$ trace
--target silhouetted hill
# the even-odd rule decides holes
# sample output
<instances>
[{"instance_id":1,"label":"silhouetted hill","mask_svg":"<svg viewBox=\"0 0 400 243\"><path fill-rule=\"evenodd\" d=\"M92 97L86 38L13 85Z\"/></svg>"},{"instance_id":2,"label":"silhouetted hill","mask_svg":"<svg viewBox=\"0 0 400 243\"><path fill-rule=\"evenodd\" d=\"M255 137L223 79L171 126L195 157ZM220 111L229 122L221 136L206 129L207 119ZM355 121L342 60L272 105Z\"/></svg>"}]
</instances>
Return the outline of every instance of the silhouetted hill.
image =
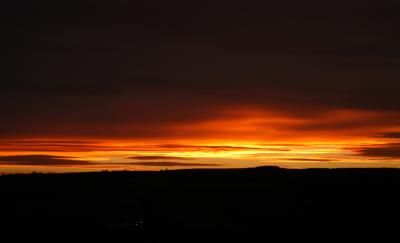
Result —
<instances>
[{"instance_id":1,"label":"silhouetted hill","mask_svg":"<svg viewBox=\"0 0 400 243\"><path fill-rule=\"evenodd\" d=\"M108 172L86 173L13 175L0 176L1 213L0 222L1 242L19 241L60 242L255 242L326 242L374 240L376 242L387 242L390 237L394 243L399 238L400 202L398 191L400 187L400 169L323 169L289 170L276 167L258 167L260 168L221 170L184 170L153 172Z\"/></svg>"}]
</instances>

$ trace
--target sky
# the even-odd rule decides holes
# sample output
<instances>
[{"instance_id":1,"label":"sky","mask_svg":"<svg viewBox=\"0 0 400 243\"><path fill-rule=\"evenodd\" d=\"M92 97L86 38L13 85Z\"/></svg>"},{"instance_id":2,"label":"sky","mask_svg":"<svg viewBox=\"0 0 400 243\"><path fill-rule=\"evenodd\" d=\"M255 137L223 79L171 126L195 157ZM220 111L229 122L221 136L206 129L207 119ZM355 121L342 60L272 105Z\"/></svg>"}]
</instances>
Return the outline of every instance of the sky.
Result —
<instances>
[{"instance_id":1,"label":"sky","mask_svg":"<svg viewBox=\"0 0 400 243\"><path fill-rule=\"evenodd\" d=\"M400 167L400 30L400 2L396 0L362 1L246 1L167 1L87 0L51 1L3 0L0 9L1 45L0 102L0 173L89 171L100 170L149 170L195 168L238 168L275 165L287 168Z\"/></svg>"}]
</instances>

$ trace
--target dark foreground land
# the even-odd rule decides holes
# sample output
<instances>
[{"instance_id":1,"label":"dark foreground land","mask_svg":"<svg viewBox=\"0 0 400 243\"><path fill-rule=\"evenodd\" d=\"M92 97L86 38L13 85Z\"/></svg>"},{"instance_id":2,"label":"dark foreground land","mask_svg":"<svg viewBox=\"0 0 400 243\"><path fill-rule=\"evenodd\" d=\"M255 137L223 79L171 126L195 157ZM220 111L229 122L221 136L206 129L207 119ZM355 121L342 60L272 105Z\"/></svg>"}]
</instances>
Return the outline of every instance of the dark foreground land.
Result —
<instances>
[{"instance_id":1,"label":"dark foreground land","mask_svg":"<svg viewBox=\"0 0 400 243\"><path fill-rule=\"evenodd\" d=\"M0 219L0 242L6 242L150 242L337 242L373 240L373 242L400 242L400 170L383 169L288 170L276 168L258 168L238 170L194 170L151 172L107 172L97 173L12 175L0 177L1 212Z\"/></svg>"}]
</instances>

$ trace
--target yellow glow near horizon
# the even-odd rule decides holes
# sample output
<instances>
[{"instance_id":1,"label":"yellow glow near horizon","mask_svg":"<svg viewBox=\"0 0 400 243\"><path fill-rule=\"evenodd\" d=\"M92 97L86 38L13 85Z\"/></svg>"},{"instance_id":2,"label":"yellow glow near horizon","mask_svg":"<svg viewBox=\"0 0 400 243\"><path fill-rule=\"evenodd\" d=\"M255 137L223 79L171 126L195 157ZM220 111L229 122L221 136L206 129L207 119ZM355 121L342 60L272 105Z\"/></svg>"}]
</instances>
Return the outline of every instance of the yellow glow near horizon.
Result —
<instances>
[{"instance_id":1,"label":"yellow glow near horizon","mask_svg":"<svg viewBox=\"0 0 400 243\"><path fill-rule=\"evenodd\" d=\"M282 113L249 108L227 109L222 117L184 123L165 124L166 134L152 137L138 138L119 138L51 137L13 138L0 140L0 171L17 171L20 167L23 171L50 168L57 171L83 170L118 169L153 170L170 167L177 168L190 168L206 164L224 168L272 165L295 168L326 167L347 167L356 166L379 167L383 166L400 167L400 158L372 152L390 151L390 143L396 143L397 139L380 137L375 135L387 131L400 130L400 127L385 123L381 125L381 118L389 120L399 115L390 113L343 110L330 111L315 117L289 116ZM135 156L140 157L159 158L152 161L129 158ZM146 167L147 162L162 162L159 167L150 164ZM366 125L353 127L362 118ZM42 163L37 156L45 156ZM124 129L130 129L129 124ZM371 119L375 122L367 123ZM73 162L69 166L68 161ZM364 147L367 151L362 152Z\"/></svg>"}]
</instances>

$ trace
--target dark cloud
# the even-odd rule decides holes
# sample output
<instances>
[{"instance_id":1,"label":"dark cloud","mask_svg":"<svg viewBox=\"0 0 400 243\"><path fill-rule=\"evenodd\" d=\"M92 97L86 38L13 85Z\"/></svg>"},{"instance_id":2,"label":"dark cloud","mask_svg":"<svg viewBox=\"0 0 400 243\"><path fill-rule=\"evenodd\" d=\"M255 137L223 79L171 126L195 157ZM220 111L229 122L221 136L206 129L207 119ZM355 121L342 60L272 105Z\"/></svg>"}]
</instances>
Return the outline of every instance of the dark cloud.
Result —
<instances>
[{"instance_id":1,"label":"dark cloud","mask_svg":"<svg viewBox=\"0 0 400 243\"><path fill-rule=\"evenodd\" d=\"M388 138L400 138L400 132L389 132L381 134L380 133L379 137Z\"/></svg>"},{"instance_id":2,"label":"dark cloud","mask_svg":"<svg viewBox=\"0 0 400 243\"><path fill-rule=\"evenodd\" d=\"M370 157L380 157L385 158L400 159L400 143L390 143L392 144L387 144L383 145L368 147L358 148L354 149L358 154L363 156Z\"/></svg>"},{"instance_id":3,"label":"dark cloud","mask_svg":"<svg viewBox=\"0 0 400 243\"><path fill-rule=\"evenodd\" d=\"M280 151L289 151L288 149L274 148L267 148L235 146L218 146L196 145L174 144L131 145L127 144L126 146L118 146L106 145L100 142L91 140L87 141L75 141L69 140L65 141L61 140L50 140L47 141L43 140L0 140L0 151L35 151L58 152L81 152L104 151L127 151L131 152L136 151L143 151L156 153L160 151L184 151L188 150L207 151L223 151L246 150L257 150ZM176 156L132 156L131 159L142 159L140 160L149 159L195 159L193 158L182 157Z\"/></svg>"},{"instance_id":4,"label":"dark cloud","mask_svg":"<svg viewBox=\"0 0 400 243\"><path fill-rule=\"evenodd\" d=\"M74 157L59 156L47 155L15 155L11 156L0 156L0 165L35 166L99 166L99 168L116 168L119 166L141 166L164 167L209 167L220 166L219 164L209 163L189 163L169 161L148 161L147 159L152 156L139 156L144 161L134 162L120 163L102 162L100 163L96 162L92 162L84 160L80 160ZM161 156L153 156L154 158L165 159L169 159L173 157Z\"/></svg>"},{"instance_id":5,"label":"dark cloud","mask_svg":"<svg viewBox=\"0 0 400 243\"><path fill-rule=\"evenodd\" d=\"M295 124L281 125L286 130L309 131L346 131L358 129L367 129L392 126L396 126L399 122L400 116L400 112L383 112L375 111L377 112L363 111L339 111L333 111L329 110L325 113L320 113L312 119L308 119L307 121L300 124Z\"/></svg>"},{"instance_id":6,"label":"dark cloud","mask_svg":"<svg viewBox=\"0 0 400 243\"><path fill-rule=\"evenodd\" d=\"M1 66L0 109L2 113L0 137L70 136L81 137L127 137L138 138L175 136L176 132L166 129L171 125L204 121L210 118L220 118L223 108L242 105L258 107L267 110L273 109L294 116L312 116L336 109L354 109L388 111L399 111L400 103L398 96L400 74L398 64L400 59L399 2L390 0L368 2L359 0L347 1L336 1L326 4L316 0L275 2L255 1L237 4L231 1L204 1L200 4L174 1L79 0L61 1L39 0L34 2L26 0L18 1L6 0L0 11L2 34L0 45L2 49ZM351 127L358 125L343 123L337 126ZM319 124L320 130L332 126Z\"/></svg>"},{"instance_id":7,"label":"dark cloud","mask_svg":"<svg viewBox=\"0 0 400 243\"><path fill-rule=\"evenodd\" d=\"M142 162L138 162L124 163L120 163L120 165L136 165L143 166L162 167L209 167L220 166L219 164L203 163L186 163L178 162L164 161L158 162L148 161L144 161Z\"/></svg>"},{"instance_id":8,"label":"dark cloud","mask_svg":"<svg viewBox=\"0 0 400 243\"><path fill-rule=\"evenodd\" d=\"M58 140L51 139L47 141L41 140L4 140L0 141L0 151L8 151L31 152L37 151L46 152L81 152L102 151L106 151L115 150L109 146L105 146L99 143L88 141L84 142L86 141ZM126 148L126 150L131 150L131 148Z\"/></svg>"},{"instance_id":9,"label":"dark cloud","mask_svg":"<svg viewBox=\"0 0 400 243\"><path fill-rule=\"evenodd\" d=\"M46 155L17 155L13 156L0 156L0 164L9 165L18 165L41 166L60 166L87 165L91 165L90 161L81 160L71 157L58 156Z\"/></svg>"},{"instance_id":10,"label":"dark cloud","mask_svg":"<svg viewBox=\"0 0 400 243\"><path fill-rule=\"evenodd\" d=\"M194 158L181 157L173 156L134 156L132 157L128 157L128 159L143 160L176 160L193 160Z\"/></svg>"}]
</instances>

